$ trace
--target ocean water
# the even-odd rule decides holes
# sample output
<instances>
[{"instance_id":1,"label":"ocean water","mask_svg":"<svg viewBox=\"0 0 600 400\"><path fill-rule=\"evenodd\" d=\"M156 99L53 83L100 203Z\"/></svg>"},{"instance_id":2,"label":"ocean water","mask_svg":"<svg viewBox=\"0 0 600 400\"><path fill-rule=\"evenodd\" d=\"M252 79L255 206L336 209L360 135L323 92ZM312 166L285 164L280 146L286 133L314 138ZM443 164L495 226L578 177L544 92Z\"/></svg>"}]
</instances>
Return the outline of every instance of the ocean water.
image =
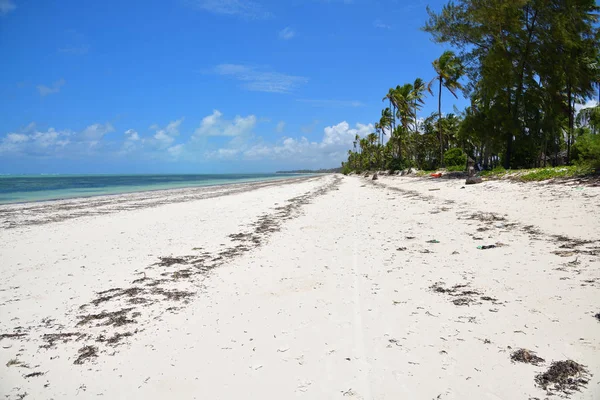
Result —
<instances>
[{"instance_id":1,"label":"ocean water","mask_svg":"<svg viewBox=\"0 0 600 400\"><path fill-rule=\"evenodd\" d=\"M0 176L0 204L4 204L94 196L101 195L118 194L153 190L220 185L281 179L300 175L282 174L234 174L212 175L175 174L171 175L49 175L27 176Z\"/></svg>"}]
</instances>

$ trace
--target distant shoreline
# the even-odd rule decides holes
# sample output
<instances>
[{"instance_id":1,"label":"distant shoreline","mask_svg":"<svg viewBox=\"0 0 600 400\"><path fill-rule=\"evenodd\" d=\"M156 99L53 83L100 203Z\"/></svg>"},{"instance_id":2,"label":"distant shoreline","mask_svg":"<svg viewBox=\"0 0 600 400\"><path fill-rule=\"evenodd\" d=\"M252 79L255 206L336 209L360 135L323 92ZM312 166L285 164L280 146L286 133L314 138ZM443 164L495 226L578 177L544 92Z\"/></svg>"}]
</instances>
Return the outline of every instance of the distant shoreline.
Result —
<instances>
[{"instance_id":1,"label":"distant shoreline","mask_svg":"<svg viewBox=\"0 0 600 400\"><path fill-rule=\"evenodd\" d=\"M168 175L84 175L58 176L18 176L0 178L0 206L5 205L34 203L121 195L169 190L176 190L224 186L262 182L281 181L287 178L297 178L311 174L252 174ZM198 177L198 179L175 179L183 176L188 177Z\"/></svg>"}]
</instances>

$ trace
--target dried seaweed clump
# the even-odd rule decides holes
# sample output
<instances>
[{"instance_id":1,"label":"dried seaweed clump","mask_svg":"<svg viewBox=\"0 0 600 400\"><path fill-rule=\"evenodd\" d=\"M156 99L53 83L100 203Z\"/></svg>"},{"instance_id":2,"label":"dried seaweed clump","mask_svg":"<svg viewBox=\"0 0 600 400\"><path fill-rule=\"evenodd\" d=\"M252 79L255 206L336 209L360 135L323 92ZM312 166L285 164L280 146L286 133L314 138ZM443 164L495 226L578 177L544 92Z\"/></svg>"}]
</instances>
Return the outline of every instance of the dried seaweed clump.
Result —
<instances>
[{"instance_id":1,"label":"dried seaweed clump","mask_svg":"<svg viewBox=\"0 0 600 400\"><path fill-rule=\"evenodd\" d=\"M78 357L74 362L74 364L80 365L89 360L98 357L98 348L95 346L89 345L87 345L78 350L79 355Z\"/></svg>"},{"instance_id":2,"label":"dried seaweed clump","mask_svg":"<svg viewBox=\"0 0 600 400\"><path fill-rule=\"evenodd\" d=\"M535 377L535 382L545 390L552 392L559 392L568 395L575 391L580 391L589 381L590 375L585 367L571 360L553 362L546 372L539 374Z\"/></svg>"},{"instance_id":3,"label":"dried seaweed clump","mask_svg":"<svg viewBox=\"0 0 600 400\"><path fill-rule=\"evenodd\" d=\"M511 354L511 360L515 362L519 362L531 364L538 365L546 361L542 358L537 356L535 352L525 349L519 349Z\"/></svg>"},{"instance_id":4,"label":"dried seaweed clump","mask_svg":"<svg viewBox=\"0 0 600 400\"><path fill-rule=\"evenodd\" d=\"M127 308L112 312L108 312L104 311L98 314L92 314L80 316L78 317L81 319L76 326L81 326L89 323L96 320L107 320L101 325L109 326L113 326L118 327L127 324L136 322L135 320L127 318L127 313L134 308Z\"/></svg>"}]
</instances>

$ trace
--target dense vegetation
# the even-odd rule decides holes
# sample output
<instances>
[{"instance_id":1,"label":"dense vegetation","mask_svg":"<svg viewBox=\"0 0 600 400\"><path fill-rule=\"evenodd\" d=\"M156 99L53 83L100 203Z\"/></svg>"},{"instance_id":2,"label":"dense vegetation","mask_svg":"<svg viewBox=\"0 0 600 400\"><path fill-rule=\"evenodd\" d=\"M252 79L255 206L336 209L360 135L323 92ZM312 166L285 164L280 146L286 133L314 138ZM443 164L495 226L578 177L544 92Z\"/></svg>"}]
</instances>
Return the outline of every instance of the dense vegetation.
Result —
<instances>
[{"instance_id":1,"label":"dense vegetation","mask_svg":"<svg viewBox=\"0 0 600 400\"><path fill-rule=\"evenodd\" d=\"M364 138L356 137L347 161L343 163L343 172L383 169L397 170L413 166L429 170L444 166L455 167L465 164L467 156L489 169L501 166L507 169L582 164L596 168L600 167L600 106L581 109L581 105L594 98L597 90L600 102L600 30L597 25L599 8L593 0L457 0L446 5L439 11L428 9L429 18L422 30L432 34L434 41L451 46L456 52L446 51L433 63L432 78L428 83L419 78L412 82L389 89L383 100L388 107L384 108L373 132ZM454 97L462 95L470 99L470 107L447 114L442 114L442 88L446 88ZM437 112L424 118L418 116L427 95L437 97Z\"/></svg>"}]
</instances>

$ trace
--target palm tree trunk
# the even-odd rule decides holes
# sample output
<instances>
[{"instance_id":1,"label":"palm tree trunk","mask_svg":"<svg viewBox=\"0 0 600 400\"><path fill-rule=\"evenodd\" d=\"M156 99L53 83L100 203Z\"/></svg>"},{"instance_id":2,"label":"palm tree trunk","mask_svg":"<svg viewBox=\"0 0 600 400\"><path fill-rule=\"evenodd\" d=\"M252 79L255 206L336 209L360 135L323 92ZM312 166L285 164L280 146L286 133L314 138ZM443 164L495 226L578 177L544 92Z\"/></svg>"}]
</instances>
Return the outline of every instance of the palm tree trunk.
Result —
<instances>
[{"instance_id":1,"label":"palm tree trunk","mask_svg":"<svg viewBox=\"0 0 600 400\"><path fill-rule=\"evenodd\" d=\"M570 162L571 143L573 132L573 111L572 102L573 104L571 86L569 83L567 87L568 105L568 121L567 144L567 162L566 160L567 166Z\"/></svg>"},{"instance_id":2,"label":"palm tree trunk","mask_svg":"<svg viewBox=\"0 0 600 400\"><path fill-rule=\"evenodd\" d=\"M443 167L444 162L443 161L443 136L441 126L441 122L442 114L441 116L442 92L442 78L443 77L439 76L439 91L438 112L438 129L440 140L440 167Z\"/></svg>"},{"instance_id":3,"label":"palm tree trunk","mask_svg":"<svg viewBox=\"0 0 600 400\"><path fill-rule=\"evenodd\" d=\"M416 140L416 138L418 134L418 127L417 108L417 102L415 99L414 105L414 109L415 127L415 134L413 142L412 142L414 145L414 140ZM412 154L414 158L414 150L413 152ZM414 149L414 148L412 149L413 151Z\"/></svg>"}]
</instances>

